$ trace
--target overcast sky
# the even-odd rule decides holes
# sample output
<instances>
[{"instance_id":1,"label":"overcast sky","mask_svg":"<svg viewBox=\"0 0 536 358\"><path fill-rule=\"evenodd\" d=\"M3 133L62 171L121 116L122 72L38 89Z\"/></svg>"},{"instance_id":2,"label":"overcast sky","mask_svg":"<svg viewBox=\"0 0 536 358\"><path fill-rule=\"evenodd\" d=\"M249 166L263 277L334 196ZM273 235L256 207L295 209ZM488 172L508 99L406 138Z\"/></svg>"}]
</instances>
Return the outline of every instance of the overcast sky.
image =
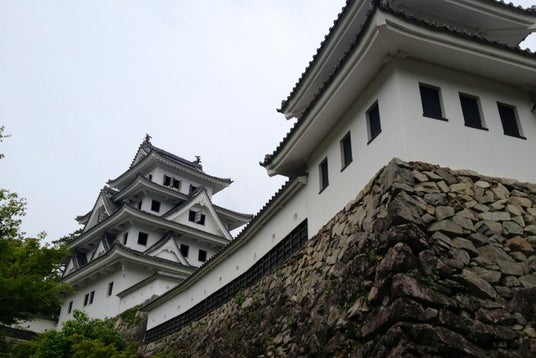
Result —
<instances>
[{"instance_id":1,"label":"overcast sky","mask_svg":"<svg viewBox=\"0 0 536 358\"><path fill-rule=\"evenodd\" d=\"M344 0L223 0L201 1L171 0L0 0L0 123L11 136L0 145L0 152L7 155L0 162L0 187L16 192L28 200L27 215L23 221L23 230L32 235L45 230L51 241L79 228L73 217L89 212L106 180L115 178L127 169L146 133L150 134L154 145L191 160L200 154L206 173L213 175L233 178L234 184L214 197L214 203L243 212L256 213L284 181L284 178L269 178L258 164L267 153L271 153L292 124L275 111L293 87L342 7ZM511 0L528 8L534 4L534 0ZM536 39L532 35L525 45L536 50Z\"/></svg>"}]
</instances>

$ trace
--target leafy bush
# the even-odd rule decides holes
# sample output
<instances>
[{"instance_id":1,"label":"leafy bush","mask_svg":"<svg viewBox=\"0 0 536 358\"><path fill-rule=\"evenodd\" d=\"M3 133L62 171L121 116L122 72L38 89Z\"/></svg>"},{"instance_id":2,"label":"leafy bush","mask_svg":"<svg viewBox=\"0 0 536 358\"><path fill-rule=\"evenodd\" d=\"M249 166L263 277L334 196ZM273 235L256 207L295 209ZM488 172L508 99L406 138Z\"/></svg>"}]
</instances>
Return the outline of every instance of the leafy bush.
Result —
<instances>
[{"instance_id":1,"label":"leafy bush","mask_svg":"<svg viewBox=\"0 0 536 358\"><path fill-rule=\"evenodd\" d=\"M38 337L34 341L26 342L15 345L7 356L13 358L47 358L51 357L60 358L98 358L102 357L119 358L123 358L136 357L136 348L135 344L127 345L120 333L114 327L113 321L109 320L91 319L84 313L76 310L73 315L74 319L66 322L63 326L62 330L46 332Z\"/></svg>"}]
</instances>

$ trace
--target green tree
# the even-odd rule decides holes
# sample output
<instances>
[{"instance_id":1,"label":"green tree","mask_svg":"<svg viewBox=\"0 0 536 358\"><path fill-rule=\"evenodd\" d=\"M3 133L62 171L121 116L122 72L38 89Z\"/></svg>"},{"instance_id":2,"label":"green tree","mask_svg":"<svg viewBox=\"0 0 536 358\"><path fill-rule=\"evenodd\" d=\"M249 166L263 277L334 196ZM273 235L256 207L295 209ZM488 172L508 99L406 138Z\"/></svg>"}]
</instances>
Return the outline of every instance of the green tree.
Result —
<instances>
[{"instance_id":1,"label":"green tree","mask_svg":"<svg viewBox=\"0 0 536 358\"><path fill-rule=\"evenodd\" d=\"M11 324L21 319L26 319L36 315L43 315L50 316L58 313L61 304L60 295L68 289L67 285L59 284L57 281L62 260L67 256L67 250L62 246L43 243L44 233L35 238L26 237L20 230L21 220L25 213L26 202L16 194L0 188L0 324ZM5 138L4 127L0 125L0 143Z\"/></svg>"},{"instance_id":2,"label":"green tree","mask_svg":"<svg viewBox=\"0 0 536 358\"><path fill-rule=\"evenodd\" d=\"M83 231L83 227L80 228L68 234L63 236L57 240L53 241L54 244L64 245L68 245L69 244L81 235Z\"/></svg>"},{"instance_id":3,"label":"green tree","mask_svg":"<svg viewBox=\"0 0 536 358\"><path fill-rule=\"evenodd\" d=\"M109 320L91 319L84 313L79 311L75 311L72 320L66 322L61 331L49 331L37 337L34 341L21 343L15 346L8 357L17 358L46 358L50 357L61 358L98 358L102 357L119 358L125 358L136 357L136 344L127 345L120 333L114 327L113 321Z\"/></svg>"}]
</instances>

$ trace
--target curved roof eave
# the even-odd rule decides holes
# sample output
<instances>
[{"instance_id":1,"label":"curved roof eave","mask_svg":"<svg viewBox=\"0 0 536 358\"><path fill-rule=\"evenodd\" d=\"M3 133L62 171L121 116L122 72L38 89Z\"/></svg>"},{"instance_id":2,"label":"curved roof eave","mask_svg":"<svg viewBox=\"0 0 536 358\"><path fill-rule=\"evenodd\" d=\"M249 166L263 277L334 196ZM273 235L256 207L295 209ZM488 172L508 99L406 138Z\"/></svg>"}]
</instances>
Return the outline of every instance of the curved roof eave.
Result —
<instances>
[{"instance_id":1,"label":"curved roof eave","mask_svg":"<svg viewBox=\"0 0 536 358\"><path fill-rule=\"evenodd\" d=\"M481 51L484 47L503 54L502 59L497 57L497 61L502 61L507 57L518 60L519 62L536 59L536 55L528 50L521 50L520 48L503 44L478 35L437 23L416 18L416 17L394 9L388 6L378 6L375 10L379 9L381 11L411 25L423 28L431 33L450 36L468 44L473 44L475 52ZM303 130L302 128L309 119L311 111L317 104L323 96L328 88L332 85L339 73L360 43L365 32L371 26L364 26L362 31L356 38L352 46L341 59L339 63L330 76L324 83L298 120L272 153L266 156L264 162L259 163L271 174L295 175L297 173L292 172L288 173L282 172L279 164L283 159L296 137ZM370 25L371 19L376 11L369 15L366 25ZM393 27L392 22L389 26Z\"/></svg>"},{"instance_id":2,"label":"curved roof eave","mask_svg":"<svg viewBox=\"0 0 536 358\"><path fill-rule=\"evenodd\" d=\"M76 270L61 278L60 281L65 283L74 284L79 281L86 279L88 274L93 271L109 266L120 260L129 260L129 261L151 266L159 270L165 270L173 273L189 275L194 271L195 267L187 267L179 263L156 257L145 255L134 250L129 249L119 244L114 244L114 246L108 251L99 257Z\"/></svg>"},{"instance_id":3,"label":"curved roof eave","mask_svg":"<svg viewBox=\"0 0 536 358\"><path fill-rule=\"evenodd\" d=\"M126 171L118 177L107 181L107 183L110 187L119 188L123 188L129 185L131 181L135 179L141 172L144 168L149 167L157 161L164 164L181 170L188 174L193 176L201 180L214 185L214 193L230 185L233 181L229 178L221 178L209 175L199 169L195 169L185 165L182 162L170 159L168 156L164 156L160 153L152 149L142 160L132 166Z\"/></svg>"},{"instance_id":4,"label":"curved roof eave","mask_svg":"<svg viewBox=\"0 0 536 358\"><path fill-rule=\"evenodd\" d=\"M167 220L164 218L134 208L123 203L123 206L112 215L82 234L68 245L71 250L84 245L89 239L99 235L114 227L123 219L137 219L140 221L157 225L165 230L172 230L199 237L218 245L226 245L228 240L186 225Z\"/></svg>"}]
</instances>

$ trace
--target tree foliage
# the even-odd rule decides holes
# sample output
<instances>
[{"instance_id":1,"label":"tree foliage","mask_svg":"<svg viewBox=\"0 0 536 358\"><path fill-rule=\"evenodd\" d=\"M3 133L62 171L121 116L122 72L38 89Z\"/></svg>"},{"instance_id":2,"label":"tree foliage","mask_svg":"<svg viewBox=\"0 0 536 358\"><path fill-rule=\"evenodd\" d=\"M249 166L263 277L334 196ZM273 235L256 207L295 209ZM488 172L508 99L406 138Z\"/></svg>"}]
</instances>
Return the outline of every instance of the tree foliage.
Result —
<instances>
[{"instance_id":1,"label":"tree foliage","mask_svg":"<svg viewBox=\"0 0 536 358\"><path fill-rule=\"evenodd\" d=\"M44 233L35 238L26 237L20 230L21 220L25 213L26 202L16 194L0 188L0 324L11 324L21 319L25 319L35 315L51 316L57 313L61 304L60 294L68 289L66 285L58 284L57 279L62 259L66 257L67 252L64 247L57 245L43 244ZM0 126L0 143L5 137L3 133L4 127Z\"/></svg>"},{"instance_id":2,"label":"tree foliage","mask_svg":"<svg viewBox=\"0 0 536 358\"><path fill-rule=\"evenodd\" d=\"M80 228L68 234L63 236L57 240L53 241L54 244L64 245L68 245L69 244L81 235L83 231L83 227Z\"/></svg>"},{"instance_id":3,"label":"tree foliage","mask_svg":"<svg viewBox=\"0 0 536 358\"><path fill-rule=\"evenodd\" d=\"M136 357L136 344L127 345L121 335L114 327L113 321L109 320L91 319L84 313L80 311L75 311L72 320L66 322L61 330L57 331L49 331L39 336L33 341L21 343L13 347L11 352L7 357L16 358L46 358L50 357L65 358L98 358L102 357L119 358L125 358Z\"/></svg>"}]
</instances>

